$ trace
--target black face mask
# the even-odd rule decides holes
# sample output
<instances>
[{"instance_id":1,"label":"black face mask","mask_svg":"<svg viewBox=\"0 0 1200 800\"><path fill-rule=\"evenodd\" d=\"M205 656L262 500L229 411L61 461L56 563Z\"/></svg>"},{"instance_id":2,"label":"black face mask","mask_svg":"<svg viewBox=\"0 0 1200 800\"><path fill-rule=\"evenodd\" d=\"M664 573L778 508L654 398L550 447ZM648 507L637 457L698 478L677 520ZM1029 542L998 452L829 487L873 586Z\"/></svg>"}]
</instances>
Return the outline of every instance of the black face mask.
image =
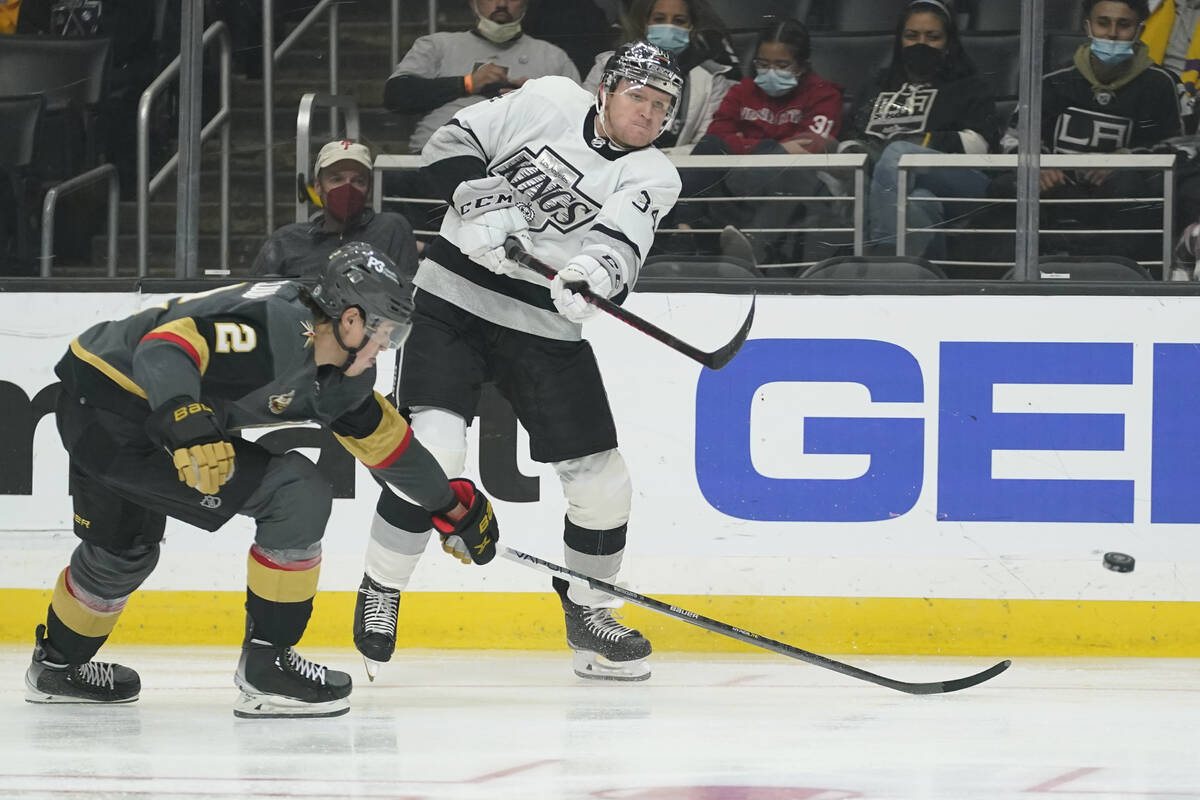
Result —
<instances>
[{"instance_id":1,"label":"black face mask","mask_svg":"<svg viewBox=\"0 0 1200 800\"><path fill-rule=\"evenodd\" d=\"M946 51L923 44L916 44L904 47L900 50L902 63L908 75L915 80L926 81L931 80L942 66Z\"/></svg>"}]
</instances>

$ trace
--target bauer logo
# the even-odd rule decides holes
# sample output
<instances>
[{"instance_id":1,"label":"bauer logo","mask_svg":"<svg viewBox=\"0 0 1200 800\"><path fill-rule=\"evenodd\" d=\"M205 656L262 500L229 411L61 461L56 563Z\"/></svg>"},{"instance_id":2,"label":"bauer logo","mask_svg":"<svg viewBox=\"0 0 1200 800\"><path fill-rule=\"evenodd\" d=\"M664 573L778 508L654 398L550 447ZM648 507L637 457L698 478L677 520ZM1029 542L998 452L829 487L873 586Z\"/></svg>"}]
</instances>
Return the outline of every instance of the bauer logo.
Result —
<instances>
[{"instance_id":1,"label":"bauer logo","mask_svg":"<svg viewBox=\"0 0 1200 800\"><path fill-rule=\"evenodd\" d=\"M926 514L940 522L1134 522L1135 504L1149 504L1151 523L1200 523L1200 495L1190 487L1194 454L1200 451L1200 418L1193 406L1200 393L1200 348L1192 344L1155 344L1142 351L1153 361L1134 378L1134 345L1126 343L942 341L928 365L897 344L873 339L766 339L749 341L726 369L701 371L697 389L695 468L700 491L714 508L733 517L751 520L826 522L883 521L910 514ZM842 384L863 399L841 415L807 412L802 403L787 406L776 425L762 423L768 393L782 384ZM763 451L798 462L809 456L841 456L842 462L808 459L808 463L856 464L851 473L787 475L777 456L769 469L758 462ZM1040 392L1054 398L1054 413L1023 413L997 398ZM1101 399L1091 405L1070 406L1078 396ZM1060 466L1073 457L1075 469Z\"/></svg>"}]
</instances>

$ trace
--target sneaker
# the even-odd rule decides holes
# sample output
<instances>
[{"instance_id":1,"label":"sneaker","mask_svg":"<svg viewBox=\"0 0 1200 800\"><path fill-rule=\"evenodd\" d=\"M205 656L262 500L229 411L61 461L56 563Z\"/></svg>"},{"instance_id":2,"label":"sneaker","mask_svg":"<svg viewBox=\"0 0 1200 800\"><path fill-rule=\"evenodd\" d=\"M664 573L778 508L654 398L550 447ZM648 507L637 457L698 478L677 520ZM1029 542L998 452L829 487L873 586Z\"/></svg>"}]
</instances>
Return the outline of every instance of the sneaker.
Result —
<instances>
[{"instance_id":1,"label":"sneaker","mask_svg":"<svg viewBox=\"0 0 1200 800\"><path fill-rule=\"evenodd\" d=\"M30 665L25 675L26 701L35 703L129 703L137 700L140 692L140 679L136 671L119 664L92 661L82 664L70 664L45 638L45 625L38 624L35 634L35 647Z\"/></svg>"},{"instance_id":2,"label":"sneaker","mask_svg":"<svg viewBox=\"0 0 1200 800\"><path fill-rule=\"evenodd\" d=\"M753 265L758 263L754 247L749 237L733 225L726 225L722 230L719 237L721 252L723 256L741 260Z\"/></svg>"},{"instance_id":3,"label":"sneaker","mask_svg":"<svg viewBox=\"0 0 1200 800\"><path fill-rule=\"evenodd\" d=\"M364 574L358 592L355 611L353 634L355 646L363 656L368 678L373 681L381 663L389 661L395 648L400 591L383 586Z\"/></svg>"},{"instance_id":4,"label":"sneaker","mask_svg":"<svg viewBox=\"0 0 1200 800\"><path fill-rule=\"evenodd\" d=\"M652 652L651 644L640 632L622 624L612 608L583 606L572 602L567 594L569 584L565 579L553 578L553 585L561 600L565 616L567 643L574 652L573 664L575 673L580 677L592 679L631 681L645 680L650 677L650 669L645 660Z\"/></svg>"},{"instance_id":5,"label":"sneaker","mask_svg":"<svg viewBox=\"0 0 1200 800\"><path fill-rule=\"evenodd\" d=\"M352 683L349 675L309 661L301 656L291 647L279 647L257 639L250 639L243 647L234 680L241 693L234 706L234 716L247 718L320 717L337 716L348 712Z\"/></svg>"}]
</instances>

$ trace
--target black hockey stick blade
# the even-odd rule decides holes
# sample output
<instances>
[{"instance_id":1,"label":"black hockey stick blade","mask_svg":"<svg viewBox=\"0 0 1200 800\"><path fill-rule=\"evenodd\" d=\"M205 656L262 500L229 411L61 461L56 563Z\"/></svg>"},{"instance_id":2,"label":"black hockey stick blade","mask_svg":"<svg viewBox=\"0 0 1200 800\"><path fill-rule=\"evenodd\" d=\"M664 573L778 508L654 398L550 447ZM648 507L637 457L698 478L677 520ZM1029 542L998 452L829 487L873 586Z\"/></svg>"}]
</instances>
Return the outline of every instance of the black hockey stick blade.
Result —
<instances>
[{"instance_id":1,"label":"black hockey stick blade","mask_svg":"<svg viewBox=\"0 0 1200 800\"><path fill-rule=\"evenodd\" d=\"M497 551L502 557L550 575L587 583L592 588L619 597L633 604L674 618L723 636L845 675L898 691L913 695L941 694L958 691L980 684L1005 671L1012 664L1008 659L980 672L960 679L922 683L905 682L888 678L861 669L692 612L582 574L567 568L501 545Z\"/></svg>"},{"instance_id":2,"label":"black hockey stick blade","mask_svg":"<svg viewBox=\"0 0 1200 800\"><path fill-rule=\"evenodd\" d=\"M726 344L712 352L704 351L683 341L608 299L593 294L585 284L568 285L571 290L585 298L587 302L604 312L624 322L686 356L713 370L719 370L733 359L745 341L752 325L755 311L756 295L752 296L751 306L745 319L734 337ZM515 262L549 279L557 274L556 270L525 251L516 237L509 237L505 244L506 255Z\"/></svg>"}]
</instances>

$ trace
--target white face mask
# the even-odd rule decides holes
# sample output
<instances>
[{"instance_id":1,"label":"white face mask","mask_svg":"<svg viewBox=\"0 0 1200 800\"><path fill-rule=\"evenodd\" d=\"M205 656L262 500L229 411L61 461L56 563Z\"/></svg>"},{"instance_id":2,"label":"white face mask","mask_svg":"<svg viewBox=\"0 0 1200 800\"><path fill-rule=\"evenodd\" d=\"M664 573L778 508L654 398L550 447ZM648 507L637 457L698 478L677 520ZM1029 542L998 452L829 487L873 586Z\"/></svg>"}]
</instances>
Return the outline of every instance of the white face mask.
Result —
<instances>
[{"instance_id":1,"label":"white face mask","mask_svg":"<svg viewBox=\"0 0 1200 800\"><path fill-rule=\"evenodd\" d=\"M522 17L508 23L499 23L484 17L480 17L477 24L477 31L485 38L494 43L504 43L518 36L522 30L521 24Z\"/></svg>"}]
</instances>

